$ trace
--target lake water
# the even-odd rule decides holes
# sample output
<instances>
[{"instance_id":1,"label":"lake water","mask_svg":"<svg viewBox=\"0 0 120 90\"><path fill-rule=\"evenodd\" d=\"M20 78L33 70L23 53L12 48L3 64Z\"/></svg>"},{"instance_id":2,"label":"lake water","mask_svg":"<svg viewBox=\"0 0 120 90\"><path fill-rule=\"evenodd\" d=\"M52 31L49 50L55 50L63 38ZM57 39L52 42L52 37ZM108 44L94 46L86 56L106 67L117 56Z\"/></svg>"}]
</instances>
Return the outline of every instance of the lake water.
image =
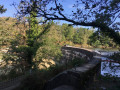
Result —
<instances>
[{"instance_id":1,"label":"lake water","mask_svg":"<svg viewBox=\"0 0 120 90\"><path fill-rule=\"evenodd\" d=\"M118 53L120 51L106 51L98 50L94 50L95 52L101 55L101 57L100 57L102 61L101 62L101 69L100 67L101 72L100 72L102 76L104 76L108 75L112 77L112 76L116 77L120 77L120 63L115 62L113 59L106 58L108 57L114 54L114 53Z\"/></svg>"},{"instance_id":2,"label":"lake water","mask_svg":"<svg viewBox=\"0 0 120 90\"><path fill-rule=\"evenodd\" d=\"M105 76L108 75L118 77L120 77L120 63L118 63L114 62L114 60L104 57L100 58L102 59L101 66L100 70L101 68L101 75ZM108 60L110 61L105 61ZM112 62L111 63L111 61L112 61Z\"/></svg>"},{"instance_id":3,"label":"lake water","mask_svg":"<svg viewBox=\"0 0 120 90\"><path fill-rule=\"evenodd\" d=\"M118 77L120 77L120 64L118 63L110 62L105 61L101 62L101 75L105 76L108 75Z\"/></svg>"},{"instance_id":4,"label":"lake water","mask_svg":"<svg viewBox=\"0 0 120 90\"><path fill-rule=\"evenodd\" d=\"M110 56L114 54L115 53L116 53L120 52L120 51L106 51L98 50L94 50L95 52L103 56Z\"/></svg>"}]
</instances>

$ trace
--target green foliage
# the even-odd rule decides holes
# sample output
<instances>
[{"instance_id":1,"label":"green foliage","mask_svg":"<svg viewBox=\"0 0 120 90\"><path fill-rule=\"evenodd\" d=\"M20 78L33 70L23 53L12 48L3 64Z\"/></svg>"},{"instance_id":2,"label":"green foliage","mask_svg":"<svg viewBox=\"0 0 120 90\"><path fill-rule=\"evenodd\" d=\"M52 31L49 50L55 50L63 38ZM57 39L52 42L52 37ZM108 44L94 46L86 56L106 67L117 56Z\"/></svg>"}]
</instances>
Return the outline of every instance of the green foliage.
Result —
<instances>
[{"instance_id":1,"label":"green foliage","mask_svg":"<svg viewBox=\"0 0 120 90\"><path fill-rule=\"evenodd\" d=\"M0 19L0 46L5 46L9 47L11 44L12 43L10 42L17 41L17 42L20 41L22 36L20 32L22 32L22 31L18 29L20 28L16 28L18 27L13 25L16 23L16 19L15 18L11 18L7 17L9 18L5 17L6 18L2 17ZM14 44L16 43L17 44L16 42Z\"/></svg>"},{"instance_id":2,"label":"green foliage","mask_svg":"<svg viewBox=\"0 0 120 90\"><path fill-rule=\"evenodd\" d=\"M73 1L73 7L75 10L70 9L71 14L70 12L69 15L66 11L68 10L64 7L64 3L58 2L60 1L53 0L47 1L49 0L42 0L44 1L38 0L26 1L27 0L22 0L20 4L22 3L21 7L18 9L22 12L18 14L22 15L21 16L25 15L25 11L28 16L29 13L29 15L31 14L30 10L33 10L35 13L36 11L36 16L40 16L44 17L46 21L49 20L64 20L68 22L69 22L74 25L89 26L97 28L101 29L99 30L101 31L111 38L117 43L120 44L119 39L120 41L120 35L115 31L117 30L119 31L120 24L119 20L120 8L120 1L118 0L96 0L83 0L85 1L78 0L77 2ZM70 37L69 39L65 33L65 38L66 36L68 40L72 38ZM31 6L32 3L33 5L33 1L34 1L34 5L33 7ZM70 2L66 0L68 4ZM36 8L34 9L33 8L34 6ZM55 5L51 5L52 4L56 4ZM48 7L49 5L51 6L49 7ZM81 7L82 4L82 9ZM70 35L71 37L71 32ZM42 6L41 4L42 2ZM24 7L24 11L23 9ZM26 8L27 7L29 8Z\"/></svg>"},{"instance_id":3,"label":"green foliage","mask_svg":"<svg viewBox=\"0 0 120 90\"><path fill-rule=\"evenodd\" d=\"M38 64L44 59L51 59L57 62L59 61L61 56L62 56L61 47L62 46L60 46L62 42L65 43L61 45L63 45L69 42L82 45L84 46L86 45L90 45L94 47L99 47L101 46L105 48L110 47L116 47L116 45L113 41L113 40L106 36L102 33L97 31L95 32L94 33L94 29L79 28L75 28L72 26L67 25L69 24L58 25L52 21L47 23L43 25L39 25L37 20L38 19L33 16L37 14L33 12L31 12L31 16L28 18L29 22L29 24L27 22L26 27L21 23L20 24L16 24L16 20L11 18L0 18L0 35L1 33L0 39L2 42L2 43L0 42L1 45L7 45L5 46L11 45L9 53L5 56L4 54L4 60L9 61L17 62L16 66L17 65L22 63L21 62L25 61L30 65L30 69L34 64L36 68ZM71 62L70 66L74 66L78 63L82 63L81 61L77 60L75 61ZM56 72L56 73L60 71L65 68L62 68L62 69L58 66L54 66L59 69ZM20 27L18 29L16 26L16 25ZM28 29L29 25L30 26L29 31ZM24 66L26 65L21 64ZM3 23L4 22L6 23Z\"/></svg>"},{"instance_id":4,"label":"green foliage","mask_svg":"<svg viewBox=\"0 0 120 90\"><path fill-rule=\"evenodd\" d=\"M9 50L9 53L4 54L2 60L3 60L7 63L6 64L10 65L9 64L13 66L13 67L17 69L17 68L21 68L22 70L28 68L28 66L31 66L35 64L32 62L32 56L34 52L34 49L32 47L25 45L27 46L23 45L20 45L16 47L12 47L11 50L10 52Z\"/></svg>"},{"instance_id":5,"label":"green foliage","mask_svg":"<svg viewBox=\"0 0 120 90\"><path fill-rule=\"evenodd\" d=\"M4 13L7 9L6 8L5 10L3 5L0 5L0 14Z\"/></svg>"},{"instance_id":6,"label":"green foliage","mask_svg":"<svg viewBox=\"0 0 120 90\"><path fill-rule=\"evenodd\" d=\"M74 30L73 26L68 26L68 24L64 24L61 26L63 37L64 39L64 36L66 40L72 41L73 40Z\"/></svg>"},{"instance_id":7,"label":"green foliage","mask_svg":"<svg viewBox=\"0 0 120 90\"><path fill-rule=\"evenodd\" d=\"M37 14L37 12L35 12L36 8L36 4L34 0L31 0L32 5L31 3L32 7L30 12L30 16L28 17L29 25L29 30L27 32L28 42L27 40L28 45L33 47L34 41L36 41L38 36L39 36L40 32L41 32L41 28L39 24L38 25L38 21L36 17L35 17Z\"/></svg>"},{"instance_id":8,"label":"green foliage","mask_svg":"<svg viewBox=\"0 0 120 90\"><path fill-rule=\"evenodd\" d=\"M112 41L114 40L111 39L103 33L98 31L94 32L89 38L90 38L89 43L91 45L94 47L98 47L102 46L103 48L114 47L118 45L114 44L116 43Z\"/></svg>"},{"instance_id":9,"label":"green foliage","mask_svg":"<svg viewBox=\"0 0 120 90\"><path fill-rule=\"evenodd\" d=\"M12 62L17 61L19 60L19 57L13 54L4 54L2 59L8 63L8 61L14 61Z\"/></svg>"},{"instance_id":10,"label":"green foliage","mask_svg":"<svg viewBox=\"0 0 120 90\"><path fill-rule=\"evenodd\" d=\"M48 68L48 71L51 72L52 76L54 76L63 71L67 69L72 69L70 68L78 67L86 63L84 59L74 58L76 59L71 60L68 62L66 63L68 64L58 65L60 64L53 65Z\"/></svg>"},{"instance_id":11,"label":"green foliage","mask_svg":"<svg viewBox=\"0 0 120 90\"><path fill-rule=\"evenodd\" d=\"M93 34L93 30L89 30L85 28L77 28L75 32L73 42L77 44L83 44L84 45L88 44L89 37Z\"/></svg>"},{"instance_id":12,"label":"green foliage","mask_svg":"<svg viewBox=\"0 0 120 90\"><path fill-rule=\"evenodd\" d=\"M29 46L25 45L27 46L23 45L21 45L16 48L14 48L14 51L17 53L23 52L24 53L27 55L30 51L31 55L33 51L33 48Z\"/></svg>"},{"instance_id":13,"label":"green foliage","mask_svg":"<svg viewBox=\"0 0 120 90\"><path fill-rule=\"evenodd\" d=\"M26 45L27 46L23 45L22 45L18 46L18 47L13 49L13 53L14 52L21 54L21 55L18 56L22 58L20 59L24 59L27 60L28 64L32 65L32 56L34 52L34 48Z\"/></svg>"},{"instance_id":14,"label":"green foliage","mask_svg":"<svg viewBox=\"0 0 120 90\"><path fill-rule=\"evenodd\" d=\"M60 36L61 31L59 29L57 25L53 24L53 21L50 26L49 22L47 26L46 25L44 32L43 30L44 34L42 34L40 38L38 40L39 43L41 43L41 45L38 49L36 53L36 56L35 57L37 61L41 61L43 59L41 58L48 59L52 59L57 61L58 59L59 61L59 57L60 58L62 54L61 53L61 49L59 48L61 48L59 44L59 43L61 40L61 34ZM48 32L45 32L46 31Z\"/></svg>"},{"instance_id":15,"label":"green foliage","mask_svg":"<svg viewBox=\"0 0 120 90\"><path fill-rule=\"evenodd\" d=\"M27 29L27 33L28 41L27 42L29 46L33 46L35 40L36 42L37 38L39 35L41 31L41 28L39 24L38 26L38 22L36 18L32 17L32 14L29 19L30 27L28 31Z\"/></svg>"},{"instance_id":16,"label":"green foliage","mask_svg":"<svg viewBox=\"0 0 120 90\"><path fill-rule=\"evenodd\" d=\"M65 70L66 70L66 69L65 65L61 65L55 64L57 65L53 65L48 68L48 71L51 73L48 75L54 76Z\"/></svg>"},{"instance_id":17,"label":"green foliage","mask_svg":"<svg viewBox=\"0 0 120 90\"><path fill-rule=\"evenodd\" d=\"M81 65L85 63L85 60L84 59L76 58L74 59L68 63L69 65L67 66L72 65L72 67L76 67Z\"/></svg>"}]
</instances>

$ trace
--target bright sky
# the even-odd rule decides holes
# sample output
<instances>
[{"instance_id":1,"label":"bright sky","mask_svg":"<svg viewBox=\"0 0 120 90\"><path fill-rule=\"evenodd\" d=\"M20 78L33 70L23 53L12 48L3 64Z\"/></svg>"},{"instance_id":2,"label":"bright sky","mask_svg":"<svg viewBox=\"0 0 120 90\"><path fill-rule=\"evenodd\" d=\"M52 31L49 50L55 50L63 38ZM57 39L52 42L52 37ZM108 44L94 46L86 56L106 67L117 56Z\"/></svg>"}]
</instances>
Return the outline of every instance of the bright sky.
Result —
<instances>
[{"instance_id":1,"label":"bright sky","mask_svg":"<svg viewBox=\"0 0 120 90\"><path fill-rule=\"evenodd\" d=\"M15 6L12 6L13 1L14 2L18 4L21 0L0 0L0 5L4 5L4 8L7 8L7 11L5 13L1 14L0 13L0 17L4 17L2 16L9 17L14 17L14 15L16 12L15 8L13 7ZM71 9L73 4L73 0L68 0L62 0L62 2L65 8L68 8L67 11L68 14L70 9ZM69 5L68 2L68 1L69 1Z\"/></svg>"},{"instance_id":2,"label":"bright sky","mask_svg":"<svg viewBox=\"0 0 120 90\"><path fill-rule=\"evenodd\" d=\"M9 17L14 17L14 13L16 12L15 8L12 6L11 6L13 2L19 3L20 0L0 0L0 5L4 5L4 8L8 9L7 10L5 13L1 14L0 13L0 17L4 17L2 16Z\"/></svg>"},{"instance_id":3,"label":"bright sky","mask_svg":"<svg viewBox=\"0 0 120 90\"><path fill-rule=\"evenodd\" d=\"M0 5L4 5L4 8L7 8L7 11L5 13L1 14L0 13L0 17L15 17L15 15L14 15L16 12L15 8L13 7L15 6L12 6L13 1L14 2L18 4L20 4L18 3L22 0L0 0ZM61 0L60 3L62 3L63 7L64 5L65 11L66 12L68 12L65 14L70 14L71 12L70 13L71 9L74 10L72 7L75 1L76 0ZM67 23L69 22L61 21L59 22L62 23ZM120 20L120 19L115 20L118 21Z\"/></svg>"},{"instance_id":4,"label":"bright sky","mask_svg":"<svg viewBox=\"0 0 120 90\"><path fill-rule=\"evenodd\" d=\"M12 7L13 2L17 3L18 5L21 0L0 0L0 5L4 5L4 9L5 7L7 10L5 13L1 14L0 13L0 17L15 17L16 9L15 9L13 5ZM73 1L73 0L61 0L61 2L66 10L64 11L68 13L66 14L69 14L71 10L69 9L72 9L72 6L74 2ZM62 21L58 21L57 22L64 23L68 23L70 22ZM69 3L67 2L69 1Z\"/></svg>"}]
</instances>

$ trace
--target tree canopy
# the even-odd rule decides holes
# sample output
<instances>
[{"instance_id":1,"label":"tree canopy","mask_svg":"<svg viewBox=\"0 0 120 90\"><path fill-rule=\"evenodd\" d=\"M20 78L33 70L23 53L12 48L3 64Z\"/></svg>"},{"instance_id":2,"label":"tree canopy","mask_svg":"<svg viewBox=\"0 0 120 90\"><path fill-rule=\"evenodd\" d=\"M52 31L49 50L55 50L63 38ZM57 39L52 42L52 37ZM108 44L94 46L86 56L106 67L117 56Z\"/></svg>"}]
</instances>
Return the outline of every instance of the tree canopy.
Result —
<instances>
[{"instance_id":1,"label":"tree canopy","mask_svg":"<svg viewBox=\"0 0 120 90\"><path fill-rule=\"evenodd\" d=\"M70 22L71 22L72 25L92 26L93 27L99 28L102 32L108 32L105 34L114 39L114 41L120 44L119 39L120 41L120 36L116 31L120 30L119 28L120 26L120 21L119 23L120 17L120 1L118 0L75 0L74 4L72 5L71 13L67 13L64 7L65 7L62 1L60 0L26 0L21 0L21 4L20 2L19 7L20 9L18 11L20 16L29 15L33 7L32 7L31 3L32 5L33 1L36 6L34 8L36 8L35 11L37 14L36 13L35 17L44 17L45 21L50 20L64 20ZM70 3L66 0L68 3L68 4Z\"/></svg>"},{"instance_id":2,"label":"tree canopy","mask_svg":"<svg viewBox=\"0 0 120 90\"><path fill-rule=\"evenodd\" d=\"M7 9L5 9L3 5L0 5L0 14L4 13Z\"/></svg>"}]
</instances>

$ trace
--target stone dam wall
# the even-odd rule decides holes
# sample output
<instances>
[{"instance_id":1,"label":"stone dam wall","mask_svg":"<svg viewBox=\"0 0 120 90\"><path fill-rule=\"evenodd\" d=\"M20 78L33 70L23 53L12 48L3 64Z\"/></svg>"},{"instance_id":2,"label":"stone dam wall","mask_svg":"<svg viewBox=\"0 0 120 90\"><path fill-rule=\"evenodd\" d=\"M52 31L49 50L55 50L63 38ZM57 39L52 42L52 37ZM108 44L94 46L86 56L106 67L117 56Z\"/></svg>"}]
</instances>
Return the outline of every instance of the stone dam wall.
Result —
<instances>
[{"instance_id":1,"label":"stone dam wall","mask_svg":"<svg viewBox=\"0 0 120 90\"><path fill-rule=\"evenodd\" d=\"M44 90L69 90L66 88L67 89L60 88L63 86L72 87L75 89L73 90L80 90L84 90L86 85L88 85L88 82L89 84L91 80L92 82L95 73L97 72L100 67L100 61L99 59L94 57L94 55L97 55L94 52L83 49L72 47L62 47L62 51L64 56L64 59L68 59L69 60L73 59L77 57L78 58L87 58L85 59L90 61L89 62L80 67L75 67L69 70L67 70L63 72L62 72L54 77L46 83ZM71 90L72 90L74 89L70 89Z\"/></svg>"},{"instance_id":2,"label":"stone dam wall","mask_svg":"<svg viewBox=\"0 0 120 90\"><path fill-rule=\"evenodd\" d=\"M70 60L72 60L76 58L81 58L82 60L82 58L88 62L92 60L92 59L95 54L95 52L88 50L75 47L63 47L61 48L62 52L63 55L61 59L61 63L66 63Z\"/></svg>"}]
</instances>

